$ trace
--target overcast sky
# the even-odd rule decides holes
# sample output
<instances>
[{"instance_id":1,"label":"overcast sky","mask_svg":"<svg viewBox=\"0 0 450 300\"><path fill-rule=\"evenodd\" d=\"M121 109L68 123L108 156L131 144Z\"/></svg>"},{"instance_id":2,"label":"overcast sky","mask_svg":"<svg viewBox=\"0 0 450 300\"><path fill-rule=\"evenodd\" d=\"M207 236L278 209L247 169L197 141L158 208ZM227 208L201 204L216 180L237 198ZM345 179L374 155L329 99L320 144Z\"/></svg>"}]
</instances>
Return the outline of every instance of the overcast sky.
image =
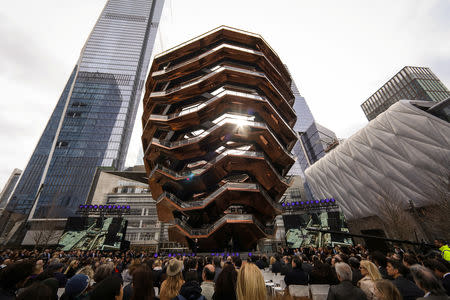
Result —
<instances>
[{"instance_id":1,"label":"overcast sky","mask_svg":"<svg viewBox=\"0 0 450 300\"><path fill-rule=\"evenodd\" d=\"M211 0L167 0L159 32L157 52L167 49L221 25L226 25L261 34L289 68L302 94L308 102L316 121L336 132L339 137L348 137L368 123L359 105L405 65L428 66L449 88L450 79L450 0L383 0L373 1L351 0L327 1L295 0L290 1L234 0L225 1ZM0 189L14 168L24 169L45 126L84 44L106 1L102 0L48 0L30 1L16 0L0 6L0 86L1 90L0 109ZM138 121L131 142L127 165L134 164L141 145L139 139L141 131Z\"/></svg>"}]
</instances>

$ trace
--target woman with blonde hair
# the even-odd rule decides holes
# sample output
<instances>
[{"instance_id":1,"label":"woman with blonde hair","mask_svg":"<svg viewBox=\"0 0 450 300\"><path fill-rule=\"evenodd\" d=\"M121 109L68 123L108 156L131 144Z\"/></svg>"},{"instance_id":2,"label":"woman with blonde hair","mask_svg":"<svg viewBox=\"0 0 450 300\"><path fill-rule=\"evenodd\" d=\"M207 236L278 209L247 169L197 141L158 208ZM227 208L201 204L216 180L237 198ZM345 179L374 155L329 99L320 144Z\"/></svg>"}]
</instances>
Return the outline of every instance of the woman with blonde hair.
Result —
<instances>
[{"instance_id":1,"label":"woman with blonde hair","mask_svg":"<svg viewBox=\"0 0 450 300\"><path fill-rule=\"evenodd\" d=\"M176 259L171 259L168 264L166 271L167 279L162 282L160 292L160 300L170 300L176 297L179 293L181 288L185 281L184 281L182 273L183 263Z\"/></svg>"},{"instance_id":2,"label":"woman with blonde hair","mask_svg":"<svg viewBox=\"0 0 450 300\"><path fill-rule=\"evenodd\" d=\"M401 300L403 299L399 291L395 285L392 282L388 280L377 280L375 283L375 293L376 299L383 300Z\"/></svg>"},{"instance_id":3,"label":"woman with blonde hair","mask_svg":"<svg viewBox=\"0 0 450 300\"><path fill-rule=\"evenodd\" d=\"M368 300L379 300L375 295L375 281L383 279L378 269L375 264L367 260L362 260L360 263L360 267L361 275L364 276L359 282L358 280L358 285L361 289L366 295Z\"/></svg>"},{"instance_id":4,"label":"woman with blonde hair","mask_svg":"<svg viewBox=\"0 0 450 300\"><path fill-rule=\"evenodd\" d=\"M266 300L267 296L266 293L266 289L264 279L262 274L258 267L254 264L250 263L244 263L238 273L236 292L237 298L239 300Z\"/></svg>"}]
</instances>

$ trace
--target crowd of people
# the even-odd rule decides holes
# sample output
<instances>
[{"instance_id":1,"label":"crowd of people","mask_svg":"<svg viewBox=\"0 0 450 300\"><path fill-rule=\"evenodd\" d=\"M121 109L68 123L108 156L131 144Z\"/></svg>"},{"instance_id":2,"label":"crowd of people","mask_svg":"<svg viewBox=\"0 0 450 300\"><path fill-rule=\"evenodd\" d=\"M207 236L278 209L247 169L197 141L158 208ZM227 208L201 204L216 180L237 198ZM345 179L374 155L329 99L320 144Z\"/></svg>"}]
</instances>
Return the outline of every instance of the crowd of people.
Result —
<instances>
[{"instance_id":1,"label":"crowd of people","mask_svg":"<svg viewBox=\"0 0 450 300\"><path fill-rule=\"evenodd\" d=\"M360 299L395 300L426 299L449 299L450 291L450 255L448 245L442 241L435 241L442 253L434 252L419 254L397 247L392 252L385 254L375 251L369 251L359 245L354 247L344 246L317 248L310 247L297 249L272 255L249 255L244 258L239 255L228 256L217 255L195 256L167 255L159 256L152 253L129 251L124 252L78 251L65 252L56 250L0 250L0 299L72 300L151 300L155 299L168 300L265 300L273 298L293 299L288 290L290 286L322 284L330 285L327 299ZM273 295L267 292L263 271L267 272L283 275L286 286L284 293Z\"/></svg>"}]
</instances>

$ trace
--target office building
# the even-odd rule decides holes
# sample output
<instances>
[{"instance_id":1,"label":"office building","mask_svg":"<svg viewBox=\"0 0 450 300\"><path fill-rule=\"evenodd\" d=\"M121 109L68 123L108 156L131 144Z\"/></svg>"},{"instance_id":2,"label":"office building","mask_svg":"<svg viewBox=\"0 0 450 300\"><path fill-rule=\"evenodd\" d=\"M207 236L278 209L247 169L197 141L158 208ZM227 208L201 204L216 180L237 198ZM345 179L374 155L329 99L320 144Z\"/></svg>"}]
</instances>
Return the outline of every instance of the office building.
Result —
<instances>
[{"instance_id":1,"label":"office building","mask_svg":"<svg viewBox=\"0 0 450 300\"><path fill-rule=\"evenodd\" d=\"M450 96L450 92L448 89L430 69L426 67L415 67L407 66L402 69L362 104L361 107L369 121L374 119L380 114L388 109L393 104L402 99L431 101L436 103L442 101Z\"/></svg>"},{"instance_id":2,"label":"office building","mask_svg":"<svg viewBox=\"0 0 450 300\"><path fill-rule=\"evenodd\" d=\"M0 214L6 206L10 197L14 190L22 173L22 171L18 169L14 169L12 173L6 183L0 194Z\"/></svg>"},{"instance_id":3,"label":"office building","mask_svg":"<svg viewBox=\"0 0 450 300\"><path fill-rule=\"evenodd\" d=\"M334 197L344 213L348 221L356 221L361 225L364 218L383 216L385 201L390 205L406 209L439 206L442 199L447 199L447 204L441 207L441 211L448 210L448 181L450 169L450 98L439 103L431 101L400 100L362 129L347 139L335 149L306 170L306 178L317 198ZM425 219L438 219L437 214ZM414 235L407 237L414 240Z\"/></svg>"},{"instance_id":4,"label":"office building","mask_svg":"<svg viewBox=\"0 0 450 300\"><path fill-rule=\"evenodd\" d=\"M146 85L146 93L144 98L143 135L144 161L153 197L157 202L158 220L173 223L169 228L169 238L187 244L192 249L198 246L200 250L228 249L233 250L248 250L255 247L258 240L273 234L274 217L281 212L278 202L290 183L285 177L295 160L291 151L298 137L293 129L297 116L293 108L295 98L291 89L291 77L280 59L260 35L226 27L219 27L155 57Z\"/></svg>"},{"instance_id":5,"label":"office building","mask_svg":"<svg viewBox=\"0 0 450 300\"><path fill-rule=\"evenodd\" d=\"M151 56L163 4L161 0L108 0L85 45L38 143L6 208L11 212L22 215L29 220L52 219L63 219L73 215L80 204L85 202L97 167L111 167L119 170L123 169L133 126Z\"/></svg>"}]
</instances>

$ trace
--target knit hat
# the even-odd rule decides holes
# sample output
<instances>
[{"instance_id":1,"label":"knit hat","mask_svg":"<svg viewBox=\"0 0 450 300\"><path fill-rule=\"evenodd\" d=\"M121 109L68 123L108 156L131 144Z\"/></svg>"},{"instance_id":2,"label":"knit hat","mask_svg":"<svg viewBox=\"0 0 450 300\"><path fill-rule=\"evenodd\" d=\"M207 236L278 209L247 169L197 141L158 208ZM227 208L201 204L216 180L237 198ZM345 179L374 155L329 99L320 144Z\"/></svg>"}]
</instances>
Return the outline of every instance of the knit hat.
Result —
<instances>
[{"instance_id":1,"label":"knit hat","mask_svg":"<svg viewBox=\"0 0 450 300\"><path fill-rule=\"evenodd\" d=\"M76 296L80 294L88 287L89 283L89 277L84 274L75 274L67 283L65 289L65 294L71 296Z\"/></svg>"},{"instance_id":2,"label":"knit hat","mask_svg":"<svg viewBox=\"0 0 450 300\"><path fill-rule=\"evenodd\" d=\"M166 271L167 275L171 276L175 276L176 275L182 271L183 263L180 261L176 259L171 259L168 264Z\"/></svg>"}]
</instances>

